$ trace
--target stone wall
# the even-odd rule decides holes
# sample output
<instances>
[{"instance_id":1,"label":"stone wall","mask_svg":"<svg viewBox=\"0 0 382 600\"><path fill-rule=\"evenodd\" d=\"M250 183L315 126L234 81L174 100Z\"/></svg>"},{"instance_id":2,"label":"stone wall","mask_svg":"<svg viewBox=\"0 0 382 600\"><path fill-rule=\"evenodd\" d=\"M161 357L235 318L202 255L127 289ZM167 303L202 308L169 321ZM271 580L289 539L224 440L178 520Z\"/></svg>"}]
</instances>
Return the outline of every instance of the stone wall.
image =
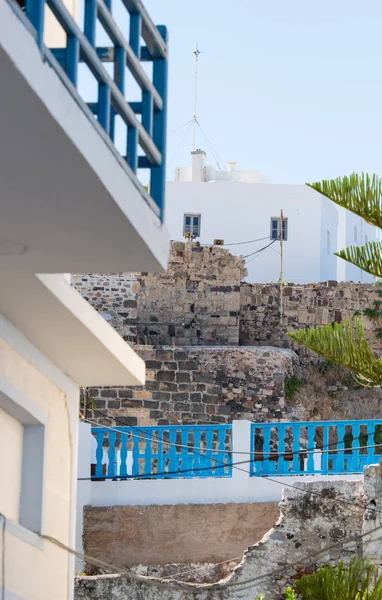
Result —
<instances>
[{"instance_id":1,"label":"stone wall","mask_svg":"<svg viewBox=\"0 0 382 600\"><path fill-rule=\"evenodd\" d=\"M129 342L158 345L171 344L175 342L179 345L239 345L240 282L245 273L243 259L230 254L227 249L215 246L207 247L195 243L173 242L171 246L168 268L165 274L144 273L97 275L72 275L72 284Z\"/></svg>"},{"instance_id":2,"label":"stone wall","mask_svg":"<svg viewBox=\"0 0 382 600\"><path fill-rule=\"evenodd\" d=\"M240 283L245 274L243 258L230 255L229 250L215 246L201 246L194 243L172 242L171 250L167 272L163 274L142 274L139 278L141 286L138 298L138 329L141 340L144 335L151 344L167 345L175 341L179 345L185 346L194 345L238 345L239 337Z\"/></svg>"},{"instance_id":3,"label":"stone wall","mask_svg":"<svg viewBox=\"0 0 382 600\"><path fill-rule=\"evenodd\" d=\"M84 530L83 537L85 553L123 568L139 565L150 566L166 565L172 563L216 563L242 555L248 546L260 540L265 533L272 527L279 517L279 510L276 503L233 503L229 504L184 504L178 505L142 506L84 507ZM89 565L86 572L91 573L93 568Z\"/></svg>"},{"instance_id":4,"label":"stone wall","mask_svg":"<svg viewBox=\"0 0 382 600\"><path fill-rule=\"evenodd\" d=\"M75 600L103 600L107 598L138 600L221 600L253 600L256 594L265 594L265 600L275 600L281 597L284 587L305 573L312 572L322 565L335 565L340 560L347 560L356 556L368 557L379 565L382 561L381 531L382 485L380 466L371 466L365 468L365 487L362 481L356 482L336 481L326 482L300 483L293 488L285 488L280 506L281 517L275 526L256 544L248 548L241 562L229 577L215 584L195 584L163 581L154 578L134 577L127 575L108 575L78 578L75 587Z\"/></svg>"},{"instance_id":5,"label":"stone wall","mask_svg":"<svg viewBox=\"0 0 382 600\"><path fill-rule=\"evenodd\" d=\"M283 290L283 326L285 330L291 331L304 327L313 327L327 324L331 322L339 322L346 316L352 316L357 312L361 312L366 308L374 308L373 303L380 300L375 286L367 284L329 282L301 285L286 285ZM240 315L240 345L265 345L291 347L292 343L288 337L284 335L280 329L279 307L280 303L279 286L270 284L255 284L241 283ZM374 325L371 320L366 317L362 317L364 326L373 346L377 348L378 342L373 334Z\"/></svg>"},{"instance_id":6,"label":"stone wall","mask_svg":"<svg viewBox=\"0 0 382 600\"><path fill-rule=\"evenodd\" d=\"M137 326L137 294L140 288L140 285L135 274L82 274L71 276L72 283L81 294L117 331L125 340L131 343L136 343Z\"/></svg>"},{"instance_id":7,"label":"stone wall","mask_svg":"<svg viewBox=\"0 0 382 600\"><path fill-rule=\"evenodd\" d=\"M318 356L289 339L285 331L337 321L373 305L379 298L376 288L370 285L330 282L305 285L286 285L283 290L284 330L279 329L279 286L270 284L247 284L241 280L245 274L243 260L221 247L203 247L194 243L172 242L168 268L166 274L73 275L73 283L84 296L148 362L146 388L90 390L97 409L124 419L126 424L171 424L185 422L225 422L242 417L255 420L346 418L351 404L356 405L360 418L370 418L380 414L382 399L380 390L355 390L353 379L343 372L316 373ZM296 395L285 400L284 380L292 374L305 384ZM375 323L366 317L361 317L373 348L380 352L380 341L374 336ZM288 348L296 352L287 359L276 348ZM255 353L253 347L266 346L261 356ZM176 346L178 359L165 344ZM239 352L245 348L248 354Z\"/></svg>"},{"instance_id":8,"label":"stone wall","mask_svg":"<svg viewBox=\"0 0 382 600\"><path fill-rule=\"evenodd\" d=\"M88 416L102 424L110 425L111 420L103 418L97 411L106 412L111 419L116 418L115 424L136 425L164 425L184 423L226 423L238 418L262 421L286 418L289 410L285 402L284 383L285 375L293 372L296 356L291 350L263 347L246 348L236 347L211 347L157 348L137 345L136 350L146 362L146 387L116 388L91 388L89 392L92 405L97 410L88 410Z\"/></svg>"}]
</instances>

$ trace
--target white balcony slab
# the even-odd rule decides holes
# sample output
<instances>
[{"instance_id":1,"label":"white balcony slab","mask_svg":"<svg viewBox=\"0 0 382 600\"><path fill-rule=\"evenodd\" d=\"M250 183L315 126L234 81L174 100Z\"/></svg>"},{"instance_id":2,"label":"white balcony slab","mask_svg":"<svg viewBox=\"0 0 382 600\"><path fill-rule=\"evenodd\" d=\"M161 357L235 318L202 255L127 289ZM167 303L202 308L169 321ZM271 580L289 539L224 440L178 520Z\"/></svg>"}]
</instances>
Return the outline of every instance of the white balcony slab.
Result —
<instances>
[{"instance_id":1,"label":"white balcony slab","mask_svg":"<svg viewBox=\"0 0 382 600\"><path fill-rule=\"evenodd\" d=\"M0 189L1 207L0 230L0 270L10 267L36 273L81 272L114 272L160 270L166 266L169 243L168 235L155 211L155 207L145 190L115 150L111 142L74 91L66 86L55 70L43 58L31 33L6 0L0 0L0 69L2 80L0 99Z\"/></svg>"},{"instance_id":2,"label":"white balcony slab","mask_svg":"<svg viewBox=\"0 0 382 600\"><path fill-rule=\"evenodd\" d=\"M145 363L134 351L81 296L68 282L65 275L42 275L9 273L3 276L0 288L0 336L1 334L1 315L13 324L25 337L60 369L81 386L108 386L143 385L145 380Z\"/></svg>"}]
</instances>

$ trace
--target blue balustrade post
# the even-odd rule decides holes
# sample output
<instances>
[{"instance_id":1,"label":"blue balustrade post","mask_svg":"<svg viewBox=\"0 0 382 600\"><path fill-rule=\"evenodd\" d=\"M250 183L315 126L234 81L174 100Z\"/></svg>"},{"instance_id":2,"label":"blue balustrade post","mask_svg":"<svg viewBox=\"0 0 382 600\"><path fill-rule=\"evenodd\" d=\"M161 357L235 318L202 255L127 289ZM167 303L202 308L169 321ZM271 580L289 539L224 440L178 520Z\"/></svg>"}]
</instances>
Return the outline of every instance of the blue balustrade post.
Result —
<instances>
[{"instance_id":1,"label":"blue balustrade post","mask_svg":"<svg viewBox=\"0 0 382 600\"><path fill-rule=\"evenodd\" d=\"M192 469L193 467L194 473L192 473L197 475L197 470L201 467L200 456L200 450L196 450L196 452L193 450L196 448L200 448L201 444L201 432L200 428L195 428L194 431L194 444L192 448L193 452L193 464Z\"/></svg>"},{"instance_id":2,"label":"blue balustrade post","mask_svg":"<svg viewBox=\"0 0 382 600\"><path fill-rule=\"evenodd\" d=\"M368 422L367 427L367 446L369 446L367 450L367 464L374 464L372 463L376 461L374 456L375 452L374 453L375 449L376 448L372 447L375 443L374 439L375 437L375 428L376 426L374 422Z\"/></svg>"},{"instance_id":3,"label":"blue balustrade post","mask_svg":"<svg viewBox=\"0 0 382 600\"><path fill-rule=\"evenodd\" d=\"M134 126L129 126L127 136L127 161L131 169L136 173L138 161L138 135L137 130Z\"/></svg>"},{"instance_id":4,"label":"blue balustrade post","mask_svg":"<svg viewBox=\"0 0 382 600\"><path fill-rule=\"evenodd\" d=\"M155 442L154 440L157 436L157 431L152 432L152 430L144 429L145 440L144 463L144 474L152 476L152 446Z\"/></svg>"},{"instance_id":5,"label":"blue balustrade post","mask_svg":"<svg viewBox=\"0 0 382 600\"><path fill-rule=\"evenodd\" d=\"M126 58L126 53L124 47L117 46L114 50L114 80L123 95L125 91L125 80ZM113 142L115 138L115 123L116 111L112 105L110 108L110 128L109 135Z\"/></svg>"},{"instance_id":6,"label":"blue balustrade post","mask_svg":"<svg viewBox=\"0 0 382 600\"><path fill-rule=\"evenodd\" d=\"M43 47L44 27L45 0L26 0L26 14L29 19L36 30L37 38L37 42L40 49Z\"/></svg>"},{"instance_id":7,"label":"blue balustrade post","mask_svg":"<svg viewBox=\"0 0 382 600\"><path fill-rule=\"evenodd\" d=\"M206 466L206 470L200 474L205 477L208 477L212 476L213 472L214 461L213 456L213 429L209 427L206 427ZM222 466L219 463L219 467ZM219 468L218 471L221 469Z\"/></svg>"},{"instance_id":8,"label":"blue balustrade post","mask_svg":"<svg viewBox=\"0 0 382 600\"><path fill-rule=\"evenodd\" d=\"M359 458L360 452L360 424L352 424L352 439L351 444L352 448L351 465L351 470L354 471L360 470Z\"/></svg>"},{"instance_id":9,"label":"blue balustrade post","mask_svg":"<svg viewBox=\"0 0 382 600\"><path fill-rule=\"evenodd\" d=\"M307 425L307 448L308 452L307 465L307 471L312 474L315 470L314 458L315 454L315 426L314 422Z\"/></svg>"},{"instance_id":10,"label":"blue balustrade post","mask_svg":"<svg viewBox=\"0 0 382 600\"><path fill-rule=\"evenodd\" d=\"M285 451L285 436L286 426L281 424L277 424L278 436L278 443L277 450L278 454L277 463L277 472L282 475L285 471L286 466L284 457Z\"/></svg>"},{"instance_id":11,"label":"blue balustrade post","mask_svg":"<svg viewBox=\"0 0 382 600\"><path fill-rule=\"evenodd\" d=\"M96 38L96 32L97 10L97 4L96 0L85 0L84 13L84 33L86 37L92 46L95 46Z\"/></svg>"},{"instance_id":12,"label":"blue balustrade post","mask_svg":"<svg viewBox=\"0 0 382 600\"><path fill-rule=\"evenodd\" d=\"M119 473L120 477L127 477L127 454L128 446L127 448L128 442L128 431L124 428L120 428L120 440L121 444L120 449L120 471Z\"/></svg>"},{"instance_id":13,"label":"blue balustrade post","mask_svg":"<svg viewBox=\"0 0 382 600\"><path fill-rule=\"evenodd\" d=\"M79 61L79 44L78 40L75 36L71 35L67 35L67 43L65 57L65 69L68 76L71 81L76 88L77 86L78 63Z\"/></svg>"},{"instance_id":14,"label":"blue balustrade post","mask_svg":"<svg viewBox=\"0 0 382 600\"><path fill-rule=\"evenodd\" d=\"M144 91L142 94L142 124L148 134L152 137L153 123L153 102L152 93Z\"/></svg>"},{"instance_id":15,"label":"blue balustrade post","mask_svg":"<svg viewBox=\"0 0 382 600\"><path fill-rule=\"evenodd\" d=\"M161 220L163 221L165 204L166 151L167 102L167 86L168 72L167 57L165 58L156 58L153 62L153 84L162 98L163 106L161 111L154 111L153 122L153 140L158 149L161 153L162 158L160 166L153 166L151 170L151 178L150 185L151 195L159 208ZM165 26L157 26L158 30L167 44L167 30Z\"/></svg>"},{"instance_id":16,"label":"blue balustrade post","mask_svg":"<svg viewBox=\"0 0 382 600\"><path fill-rule=\"evenodd\" d=\"M270 452L271 448L270 439L271 430L269 424L263 426L263 449L262 453L263 457L263 473L268 475L271 471L270 462Z\"/></svg>"},{"instance_id":17,"label":"blue balustrade post","mask_svg":"<svg viewBox=\"0 0 382 600\"><path fill-rule=\"evenodd\" d=\"M95 435L97 444L96 455L96 459L95 478L103 478L103 457L104 451L103 446L105 429L101 428L97 428L93 431L95 431Z\"/></svg>"},{"instance_id":18,"label":"blue balustrade post","mask_svg":"<svg viewBox=\"0 0 382 600\"><path fill-rule=\"evenodd\" d=\"M135 55L140 59L140 47L141 29L142 21L140 13L134 13L130 15L130 26L129 43Z\"/></svg>"},{"instance_id":19,"label":"blue balustrade post","mask_svg":"<svg viewBox=\"0 0 382 600\"><path fill-rule=\"evenodd\" d=\"M297 474L301 473L300 460L300 425L292 425L293 444L292 442L292 473Z\"/></svg>"},{"instance_id":20,"label":"blue balustrade post","mask_svg":"<svg viewBox=\"0 0 382 600\"><path fill-rule=\"evenodd\" d=\"M108 85L103 84L99 84L98 89L98 120L101 126L103 127L107 134L109 134L110 128L110 90Z\"/></svg>"},{"instance_id":21,"label":"blue balustrade post","mask_svg":"<svg viewBox=\"0 0 382 600\"><path fill-rule=\"evenodd\" d=\"M140 457L140 450L139 446L140 440L140 434L141 433L137 432L133 434L133 449L132 456L133 454L132 474L133 476L140 475L140 465L139 461Z\"/></svg>"},{"instance_id":22,"label":"blue balustrade post","mask_svg":"<svg viewBox=\"0 0 382 600\"><path fill-rule=\"evenodd\" d=\"M340 473L343 473L345 470L344 456L345 442L344 438L345 436L345 424L341 423L337 425L338 446L337 447L338 451L337 458L337 468Z\"/></svg>"},{"instance_id":23,"label":"blue balustrade post","mask_svg":"<svg viewBox=\"0 0 382 600\"><path fill-rule=\"evenodd\" d=\"M108 456L108 464L107 475L110 479L116 476L116 454L115 449L116 435L116 431L108 430L108 439L109 443Z\"/></svg>"}]
</instances>

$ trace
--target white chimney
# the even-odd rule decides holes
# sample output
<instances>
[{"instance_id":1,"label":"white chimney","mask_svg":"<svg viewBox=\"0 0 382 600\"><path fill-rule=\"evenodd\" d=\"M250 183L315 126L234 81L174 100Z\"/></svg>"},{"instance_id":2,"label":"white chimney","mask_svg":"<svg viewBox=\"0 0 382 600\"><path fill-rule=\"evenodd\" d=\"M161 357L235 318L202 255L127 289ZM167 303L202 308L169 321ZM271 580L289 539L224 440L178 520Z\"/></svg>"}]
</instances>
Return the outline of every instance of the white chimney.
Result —
<instances>
[{"instance_id":1,"label":"white chimney","mask_svg":"<svg viewBox=\"0 0 382 600\"><path fill-rule=\"evenodd\" d=\"M192 158L192 182L204 182L205 178L204 175L205 159L206 153L199 149L198 150L191 152Z\"/></svg>"},{"instance_id":2,"label":"white chimney","mask_svg":"<svg viewBox=\"0 0 382 600\"><path fill-rule=\"evenodd\" d=\"M233 172L235 170L236 162L234 162L230 161L232 162L227 162L227 168L229 172Z\"/></svg>"}]
</instances>

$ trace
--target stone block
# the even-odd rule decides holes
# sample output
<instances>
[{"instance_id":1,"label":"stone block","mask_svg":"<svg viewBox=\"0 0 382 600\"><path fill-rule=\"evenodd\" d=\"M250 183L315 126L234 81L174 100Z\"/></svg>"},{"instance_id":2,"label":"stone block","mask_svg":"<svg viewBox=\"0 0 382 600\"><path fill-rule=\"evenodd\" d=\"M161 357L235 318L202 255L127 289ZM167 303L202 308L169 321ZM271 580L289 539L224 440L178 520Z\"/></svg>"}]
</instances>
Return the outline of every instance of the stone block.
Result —
<instances>
[{"instance_id":1,"label":"stone block","mask_svg":"<svg viewBox=\"0 0 382 600\"><path fill-rule=\"evenodd\" d=\"M121 400L117 399L119 400L109 400L108 403L108 409L119 409L121 406Z\"/></svg>"},{"instance_id":2,"label":"stone block","mask_svg":"<svg viewBox=\"0 0 382 600\"><path fill-rule=\"evenodd\" d=\"M118 394L118 393L116 389L112 389L106 388L108 389L101 389L101 390L100 394L102 398L117 398Z\"/></svg>"},{"instance_id":3,"label":"stone block","mask_svg":"<svg viewBox=\"0 0 382 600\"><path fill-rule=\"evenodd\" d=\"M213 383L214 379L214 377L213 373L196 371L193 371L192 376L193 381L196 382L209 383Z\"/></svg>"},{"instance_id":4,"label":"stone block","mask_svg":"<svg viewBox=\"0 0 382 600\"><path fill-rule=\"evenodd\" d=\"M166 371L162 370L157 372L157 379L158 381L173 382L175 378L175 372L173 371Z\"/></svg>"},{"instance_id":5,"label":"stone block","mask_svg":"<svg viewBox=\"0 0 382 600\"><path fill-rule=\"evenodd\" d=\"M176 381L180 383L187 383L191 381L191 373L189 372L177 372L176 375Z\"/></svg>"}]
</instances>

